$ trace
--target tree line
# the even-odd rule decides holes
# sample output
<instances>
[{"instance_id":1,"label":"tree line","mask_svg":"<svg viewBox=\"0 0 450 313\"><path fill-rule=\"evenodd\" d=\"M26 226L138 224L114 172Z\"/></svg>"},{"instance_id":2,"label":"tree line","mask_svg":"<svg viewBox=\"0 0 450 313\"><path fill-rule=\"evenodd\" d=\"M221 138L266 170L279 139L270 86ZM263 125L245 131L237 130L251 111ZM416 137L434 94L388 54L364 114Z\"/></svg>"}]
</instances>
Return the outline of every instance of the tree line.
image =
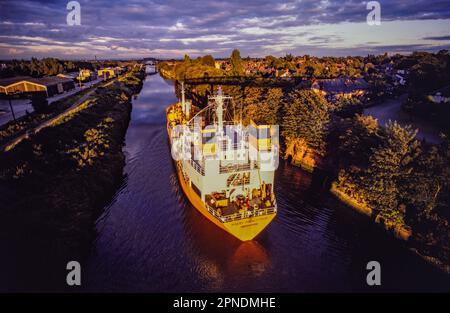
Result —
<instances>
[{"instance_id":1,"label":"tree line","mask_svg":"<svg viewBox=\"0 0 450 313\"><path fill-rule=\"evenodd\" d=\"M5 62L6 68L0 69L0 77L4 78L16 76L29 76L34 77L53 76L68 72L75 72L81 69L86 69L95 70L96 66L92 62L86 61L80 61L60 60L56 58L42 58L44 59L31 58L31 60L14 60ZM118 61L103 61L97 62L103 66L118 66Z\"/></svg>"}]
</instances>

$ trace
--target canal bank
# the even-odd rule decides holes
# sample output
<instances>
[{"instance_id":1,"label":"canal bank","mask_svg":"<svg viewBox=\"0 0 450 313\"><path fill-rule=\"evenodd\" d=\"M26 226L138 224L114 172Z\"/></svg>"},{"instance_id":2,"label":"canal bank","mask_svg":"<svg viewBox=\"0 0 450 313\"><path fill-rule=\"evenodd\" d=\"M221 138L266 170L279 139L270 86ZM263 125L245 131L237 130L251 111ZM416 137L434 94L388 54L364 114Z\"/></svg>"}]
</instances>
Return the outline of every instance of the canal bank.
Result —
<instances>
[{"instance_id":1,"label":"canal bank","mask_svg":"<svg viewBox=\"0 0 450 313\"><path fill-rule=\"evenodd\" d=\"M97 222L95 231L97 235L89 257L84 265L86 279L83 288L87 291L164 292L228 291L243 292L385 291L450 291L448 277L407 249L404 244L393 239L359 213L352 211L331 196L321 180L282 161L276 175L275 187L279 211L273 223L254 241L242 243L212 225L189 204L181 191L172 162L165 127L165 108L176 100L173 83L155 75L147 78L140 94L133 102L133 110L125 141L124 151L126 158L123 183ZM374 288L366 285L367 263L373 260L380 262L382 269L382 286Z\"/></svg>"},{"instance_id":2,"label":"canal bank","mask_svg":"<svg viewBox=\"0 0 450 313\"><path fill-rule=\"evenodd\" d=\"M123 141L130 118L132 94L139 92L142 85L143 73L130 73L107 86L98 89L81 104L43 125L39 132L27 137L7 151L0 153L0 189L3 196L0 223L1 228L0 245L7 252L0 262L1 272L3 279L0 290L11 291L55 291L66 290L65 275L67 261L74 260L82 262L88 251L95 234L93 226L103 207L109 201L122 182L124 161L122 150ZM30 262L34 264L32 268L26 265Z\"/></svg>"}]
</instances>

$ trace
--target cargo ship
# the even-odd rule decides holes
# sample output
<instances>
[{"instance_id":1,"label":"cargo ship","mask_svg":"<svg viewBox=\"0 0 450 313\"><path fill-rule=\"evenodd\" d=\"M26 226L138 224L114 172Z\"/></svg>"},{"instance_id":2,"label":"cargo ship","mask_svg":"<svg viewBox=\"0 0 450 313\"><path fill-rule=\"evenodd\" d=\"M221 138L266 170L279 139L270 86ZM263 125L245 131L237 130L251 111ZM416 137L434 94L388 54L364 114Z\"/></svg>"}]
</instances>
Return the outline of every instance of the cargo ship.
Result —
<instances>
[{"instance_id":1,"label":"cargo ship","mask_svg":"<svg viewBox=\"0 0 450 313\"><path fill-rule=\"evenodd\" d=\"M191 105L190 101L185 101L184 85L182 83L181 101L172 105L167 108L167 128L177 175L181 188L190 202L201 214L218 227L242 241L252 240L267 227L277 214L277 206L274 190L274 175L278 160L278 137L274 136L275 126L269 125L258 125L252 121L245 127L240 119L234 115L235 107L231 97L223 95L220 86L217 94L209 97L207 106L201 110Z\"/></svg>"}]
</instances>

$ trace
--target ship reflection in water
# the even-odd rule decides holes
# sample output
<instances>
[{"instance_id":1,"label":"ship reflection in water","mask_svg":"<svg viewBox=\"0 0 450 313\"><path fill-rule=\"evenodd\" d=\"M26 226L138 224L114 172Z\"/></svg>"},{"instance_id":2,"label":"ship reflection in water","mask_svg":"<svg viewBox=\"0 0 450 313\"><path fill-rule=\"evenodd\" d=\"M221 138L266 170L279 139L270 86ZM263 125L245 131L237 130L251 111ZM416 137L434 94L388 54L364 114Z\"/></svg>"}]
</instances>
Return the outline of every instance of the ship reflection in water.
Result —
<instances>
[{"instance_id":1,"label":"ship reflection in water","mask_svg":"<svg viewBox=\"0 0 450 313\"><path fill-rule=\"evenodd\" d=\"M185 213L185 226L186 236L192 239L187 252L196 265L195 270L204 283L207 290L214 291L222 291L231 279L238 277L242 281L249 280L263 276L270 267L271 262L269 257L263 246L256 241L247 241L243 242L226 233L203 217L199 212L188 203L185 203L184 211Z\"/></svg>"},{"instance_id":2,"label":"ship reflection in water","mask_svg":"<svg viewBox=\"0 0 450 313\"><path fill-rule=\"evenodd\" d=\"M446 276L432 267L373 226L370 221L336 202L326 191L321 182L282 161L275 175L275 192L278 204L278 214L271 224L251 242L241 242L209 221L190 204L180 187L171 157L166 130L166 107L176 101L173 84L163 80L158 74L147 78L141 93L133 103L132 119L127 133L125 151L127 158L125 170L126 178L122 187L97 223L97 237L90 256L83 266L83 287L88 291L159 292L197 292L201 291L268 292L373 291L366 283L366 263L376 259L382 266L382 284L376 291L412 291L449 290L449 281Z\"/></svg>"}]
</instances>

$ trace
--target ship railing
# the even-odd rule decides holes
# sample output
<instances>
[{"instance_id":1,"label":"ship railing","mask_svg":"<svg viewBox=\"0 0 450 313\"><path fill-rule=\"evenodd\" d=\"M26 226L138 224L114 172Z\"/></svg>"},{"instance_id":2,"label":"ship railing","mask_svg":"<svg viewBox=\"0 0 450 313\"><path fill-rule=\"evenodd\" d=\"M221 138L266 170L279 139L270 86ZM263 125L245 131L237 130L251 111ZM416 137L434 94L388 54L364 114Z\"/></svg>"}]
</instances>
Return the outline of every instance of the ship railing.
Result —
<instances>
[{"instance_id":1,"label":"ship railing","mask_svg":"<svg viewBox=\"0 0 450 313\"><path fill-rule=\"evenodd\" d=\"M244 212L240 213L236 213L228 215L219 215L215 209L208 204L206 204L207 209L212 215L223 223L225 223L239 220L252 217L256 217L276 213L277 211L275 206L261 209L252 210L252 211L248 210Z\"/></svg>"},{"instance_id":2,"label":"ship railing","mask_svg":"<svg viewBox=\"0 0 450 313\"><path fill-rule=\"evenodd\" d=\"M256 217L275 213L276 211L275 207L268 207L270 208L257 209L252 211L248 210L242 213L236 213L229 215L223 216L223 222L229 222L243 219L252 217Z\"/></svg>"},{"instance_id":3,"label":"ship railing","mask_svg":"<svg viewBox=\"0 0 450 313\"><path fill-rule=\"evenodd\" d=\"M247 163L241 164L237 164L219 165L219 172L220 174L227 173L243 171L247 171L252 169L253 168L257 168L257 164L255 162L253 165L249 162Z\"/></svg>"},{"instance_id":4,"label":"ship railing","mask_svg":"<svg viewBox=\"0 0 450 313\"><path fill-rule=\"evenodd\" d=\"M206 204L207 209L210 214L211 214L216 218L222 222L224 222L224 217L218 214L215 209L208 204Z\"/></svg>"},{"instance_id":5,"label":"ship railing","mask_svg":"<svg viewBox=\"0 0 450 313\"><path fill-rule=\"evenodd\" d=\"M248 149L248 142L243 141L241 142L229 142L225 140L221 140L221 145L220 145L222 153L223 152L238 150L244 150Z\"/></svg>"}]
</instances>

